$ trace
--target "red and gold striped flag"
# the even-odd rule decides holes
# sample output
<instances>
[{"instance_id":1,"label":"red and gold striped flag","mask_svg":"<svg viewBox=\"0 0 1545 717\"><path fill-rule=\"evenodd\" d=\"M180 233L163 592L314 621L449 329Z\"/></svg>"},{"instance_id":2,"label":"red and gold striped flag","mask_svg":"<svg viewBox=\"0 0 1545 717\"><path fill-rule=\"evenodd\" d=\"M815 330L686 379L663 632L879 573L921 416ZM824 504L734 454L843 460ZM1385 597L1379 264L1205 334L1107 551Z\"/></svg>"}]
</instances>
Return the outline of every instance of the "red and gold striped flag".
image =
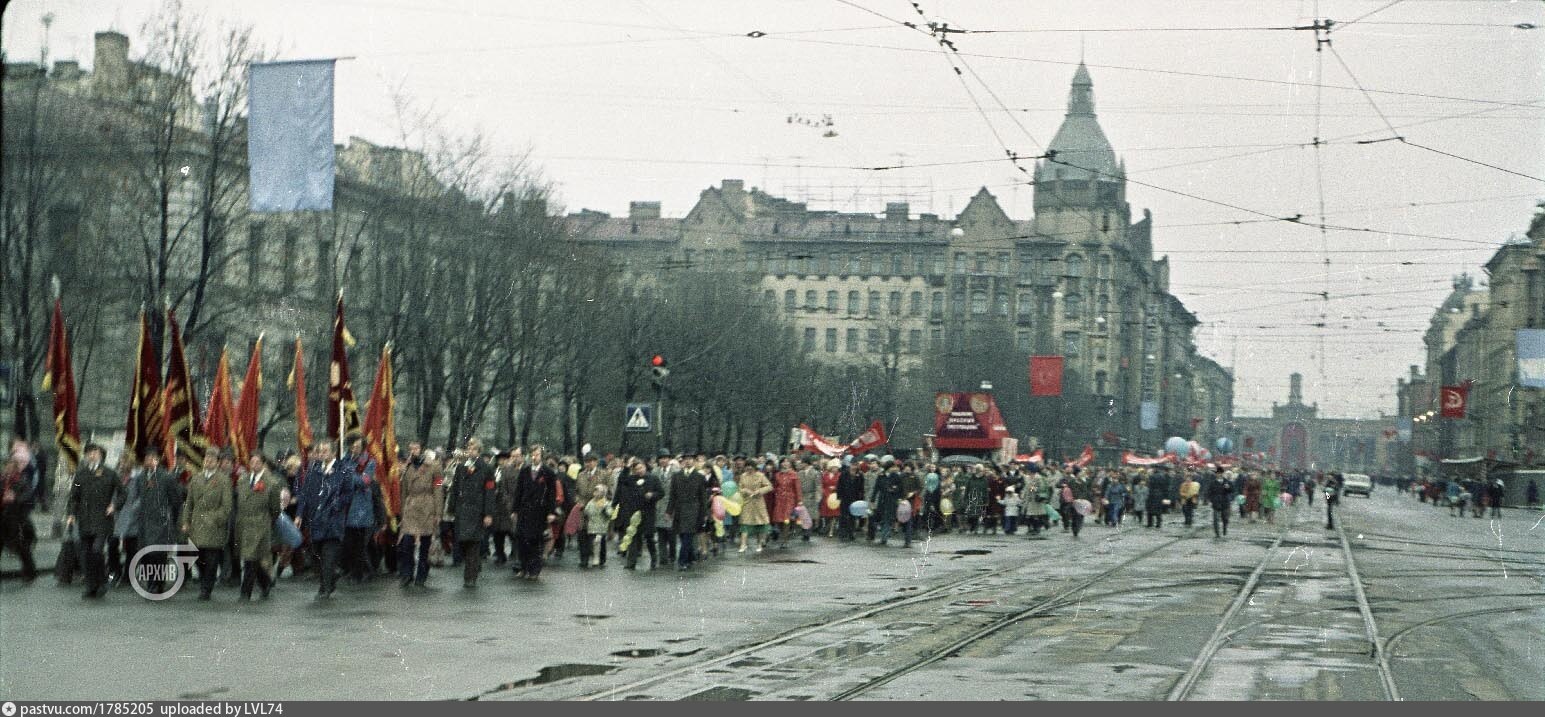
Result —
<instances>
[{"instance_id":1,"label":"red and gold striped flag","mask_svg":"<svg viewBox=\"0 0 1545 717\"><path fill-rule=\"evenodd\" d=\"M208 403L208 413L205 420L203 433L210 449L231 447L233 443L233 427L234 411L229 371L228 350L222 348Z\"/></svg>"},{"instance_id":2,"label":"red and gold striped flag","mask_svg":"<svg viewBox=\"0 0 1545 717\"><path fill-rule=\"evenodd\" d=\"M314 440L309 418L305 381L304 356L301 339L298 334L295 343L295 351L293 368L287 379L287 385L295 391L295 410L297 425L297 446L302 459L306 460Z\"/></svg>"},{"instance_id":3,"label":"red and gold striped flag","mask_svg":"<svg viewBox=\"0 0 1545 717\"><path fill-rule=\"evenodd\" d=\"M140 319L140 334L133 382L131 388L131 401L126 424L125 449L138 460L144 450L160 450L163 446L162 432L160 370L153 339L150 334L148 317L142 308Z\"/></svg>"},{"instance_id":4,"label":"red and gold striped flag","mask_svg":"<svg viewBox=\"0 0 1545 717\"><path fill-rule=\"evenodd\" d=\"M380 483L388 514L393 521L400 511L399 478L396 465L397 449L395 430L395 407L391 361L391 350L389 345L383 348L373 389L369 400L364 426L364 436L366 451L377 464L376 476Z\"/></svg>"},{"instance_id":5,"label":"red and gold striped flag","mask_svg":"<svg viewBox=\"0 0 1545 717\"><path fill-rule=\"evenodd\" d=\"M170 356L163 397L163 423L165 427L165 438L164 459L170 464L174 451L183 458L185 468L195 469L202 464L203 453L207 445L200 430L200 410L192 389L192 384L179 325L173 311L168 308L167 317L170 333Z\"/></svg>"},{"instance_id":6,"label":"red and gold striped flag","mask_svg":"<svg viewBox=\"0 0 1545 717\"><path fill-rule=\"evenodd\" d=\"M56 297L50 328L50 334L42 386L43 390L53 392L53 414L57 449L72 473L77 466L81 451L80 433L78 419L78 403L68 336L62 313L62 301Z\"/></svg>"},{"instance_id":7,"label":"red and gold striped flag","mask_svg":"<svg viewBox=\"0 0 1545 717\"><path fill-rule=\"evenodd\" d=\"M235 450L239 463L244 466L247 459L257 448L257 431L260 396L262 388L261 360L263 336L260 334L254 345L235 411L233 434Z\"/></svg>"},{"instance_id":8,"label":"red and gold striped flag","mask_svg":"<svg viewBox=\"0 0 1545 717\"><path fill-rule=\"evenodd\" d=\"M341 292L337 299L332 350L329 372L328 407L328 437L337 440L359 435L360 425L357 402L352 388L346 346L355 343L345 327L343 298Z\"/></svg>"}]
</instances>

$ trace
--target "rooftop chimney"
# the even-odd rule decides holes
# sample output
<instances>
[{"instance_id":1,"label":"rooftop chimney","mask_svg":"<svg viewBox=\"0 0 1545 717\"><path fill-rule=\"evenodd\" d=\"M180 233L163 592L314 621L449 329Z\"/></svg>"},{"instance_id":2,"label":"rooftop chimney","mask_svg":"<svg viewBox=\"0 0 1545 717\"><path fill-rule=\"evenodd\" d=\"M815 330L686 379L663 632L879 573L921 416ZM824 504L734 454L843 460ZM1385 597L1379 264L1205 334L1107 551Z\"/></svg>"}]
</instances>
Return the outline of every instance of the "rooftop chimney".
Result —
<instances>
[{"instance_id":1,"label":"rooftop chimney","mask_svg":"<svg viewBox=\"0 0 1545 717\"><path fill-rule=\"evenodd\" d=\"M890 202L886 203L885 216L887 220L895 220L906 221L909 216L909 204L906 202Z\"/></svg>"},{"instance_id":2,"label":"rooftop chimney","mask_svg":"<svg viewBox=\"0 0 1545 717\"><path fill-rule=\"evenodd\" d=\"M1290 376L1290 392L1288 404L1301 404L1302 393L1301 389L1302 381L1302 375L1298 373L1292 373Z\"/></svg>"},{"instance_id":3,"label":"rooftop chimney","mask_svg":"<svg viewBox=\"0 0 1545 717\"><path fill-rule=\"evenodd\" d=\"M124 89L128 87L129 71L128 51L129 41L126 35L111 31L95 33L94 76L103 88Z\"/></svg>"},{"instance_id":4,"label":"rooftop chimney","mask_svg":"<svg viewBox=\"0 0 1545 717\"><path fill-rule=\"evenodd\" d=\"M659 219L661 216L661 202L657 201L631 201L629 209L629 218L634 219Z\"/></svg>"},{"instance_id":5,"label":"rooftop chimney","mask_svg":"<svg viewBox=\"0 0 1545 717\"><path fill-rule=\"evenodd\" d=\"M721 190L724 192L740 192L744 191L744 182L740 179L723 179L721 185Z\"/></svg>"}]
</instances>

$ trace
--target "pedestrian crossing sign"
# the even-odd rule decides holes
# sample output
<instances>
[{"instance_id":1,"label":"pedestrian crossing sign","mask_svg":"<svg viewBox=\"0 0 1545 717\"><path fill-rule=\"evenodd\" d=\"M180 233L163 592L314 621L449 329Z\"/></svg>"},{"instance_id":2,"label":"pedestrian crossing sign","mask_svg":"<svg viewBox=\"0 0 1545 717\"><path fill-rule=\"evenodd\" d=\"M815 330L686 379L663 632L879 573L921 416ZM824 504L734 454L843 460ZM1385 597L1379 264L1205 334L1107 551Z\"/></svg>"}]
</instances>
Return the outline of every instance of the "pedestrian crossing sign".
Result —
<instances>
[{"instance_id":1,"label":"pedestrian crossing sign","mask_svg":"<svg viewBox=\"0 0 1545 717\"><path fill-rule=\"evenodd\" d=\"M625 406L624 424L625 430L629 432L648 432L653 430L653 405L646 403L630 403Z\"/></svg>"}]
</instances>

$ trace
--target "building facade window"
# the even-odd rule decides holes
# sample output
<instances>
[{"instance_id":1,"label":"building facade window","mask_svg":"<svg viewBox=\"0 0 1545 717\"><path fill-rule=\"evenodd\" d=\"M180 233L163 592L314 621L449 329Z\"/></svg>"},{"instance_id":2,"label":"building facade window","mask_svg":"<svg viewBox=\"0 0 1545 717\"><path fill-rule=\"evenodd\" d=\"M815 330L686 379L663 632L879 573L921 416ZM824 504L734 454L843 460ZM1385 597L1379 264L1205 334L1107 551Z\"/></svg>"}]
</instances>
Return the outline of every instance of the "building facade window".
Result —
<instances>
[{"instance_id":1,"label":"building facade window","mask_svg":"<svg viewBox=\"0 0 1545 717\"><path fill-rule=\"evenodd\" d=\"M839 293L835 290L828 290L826 293L826 310L835 314L839 308Z\"/></svg>"},{"instance_id":2,"label":"building facade window","mask_svg":"<svg viewBox=\"0 0 1545 717\"><path fill-rule=\"evenodd\" d=\"M1081 305L1082 299L1079 294L1067 294L1064 300L1065 308L1065 315L1067 319L1077 319L1081 318Z\"/></svg>"},{"instance_id":3,"label":"building facade window","mask_svg":"<svg viewBox=\"0 0 1545 717\"><path fill-rule=\"evenodd\" d=\"M901 253L893 253L891 257L891 270L890 274L897 276L901 275L905 272L903 266L905 257Z\"/></svg>"},{"instance_id":4,"label":"building facade window","mask_svg":"<svg viewBox=\"0 0 1545 717\"><path fill-rule=\"evenodd\" d=\"M943 330L939 328L930 329L929 344L929 350L936 352L943 350Z\"/></svg>"},{"instance_id":5,"label":"building facade window","mask_svg":"<svg viewBox=\"0 0 1545 717\"><path fill-rule=\"evenodd\" d=\"M814 290L807 290L805 293L805 308L808 310L814 310L818 308L817 292Z\"/></svg>"},{"instance_id":6,"label":"building facade window","mask_svg":"<svg viewBox=\"0 0 1545 717\"><path fill-rule=\"evenodd\" d=\"M922 292L918 291L914 291L910 293L909 311L909 315L913 317L921 316L922 312Z\"/></svg>"},{"instance_id":7,"label":"building facade window","mask_svg":"<svg viewBox=\"0 0 1545 717\"><path fill-rule=\"evenodd\" d=\"M1014 267L1011 258L1011 254L1007 252L998 252L996 259L996 263L1001 273L1005 275L1013 275Z\"/></svg>"},{"instance_id":8,"label":"building facade window","mask_svg":"<svg viewBox=\"0 0 1545 717\"><path fill-rule=\"evenodd\" d=\"M837 352L838 338L837 328L827 328L825 331L825 350L828 354Z\"/></svg>"},{"instance_id":9,"label":"building facade window","mask_svg":"<svg viewBox=\"0 0 1545 717\"><path fill-rule=\"evenodd\" d=\"M955 292L952 296L953 315L958 318L964 317L966 309L966 295L962 292Z\"/></svg>"},{"instance_id":10,"label":"building facade window","mask_svg":"<svg viewBox=\"0 0 1545 717\"><path fill-rule=\"evenodd\" d=\"M944 296L943 292L936 291L931 293L930 304L930 317L935 318L942 318L944 312L943 303Z\"/></svg>"},{"instance_id":11,"label":"building facade window","mask_svg":"<svg viewBox=\"0 0 1545 717\"><path fill-rule=\"evenodd\" d=\"M922 331L919 329L913 329L909 331L908 340L908 352L912 354L917 354L921 353L922 347Z\"/></svg>"},{"instance_id":12,"label":"building facade window","mask_svg":"<svg viewBox=\"0 0 1545 717\"><path fill-rule=\"evenodd\" d=\"M1009 294L1000 292L994 295L994 309L997 316L1002 317L1008 317L1010 312L1009 299Z\"/></svg>"},{"instance_id":13,"label":"building facade window","mask_svg":"<svg viewBox=\"0 0 1545 717\"><path fill-rule=\"evenodd\" d=\"M880 350L880 333L878 329L871 328L866 331L866 343L865 350L870 353L878 353Z\"/></svg>"},{"instance_id":14,"label":"building facade window","mask_svg":"<svg viewBox=\"0 0 1545 717\"><path fill-rule=\"evenodd\" d=\"M983 316L987 314L988 308L988 294L984 291L973 291L970 296L971 306L971 316Z\"/></svg>"},{"instance_id":15,"label":"building facade window","mask_svg":"<svg viewBox=\"0 0 1545 717\"><path fill-rule=\"evenodd\" d=\"M964 274L966 271L966 255L962 252L954 252L954 274Z\"/></svg>"},{"instance_id":16,"label":"building facade window","mask_svg":"<svg viewBox=\"0 0 1545 717\"><path fill-rule=\"evenodd\" d=\"M855 328L850 328L846 330L845 343L845 351L848 353L857 353L859 350L859 330Z\"/></svg>"},{"instance_id":17,"label":"building facade window","mask_svg":"<svg viewBox=\"0 0 1545 717\"><path fill-rule=\"evenodd\" d=\"M1102 255L1097 259L1096 272L1097 277L1101 279L1108 279L1111 275L1111 257Z\"/></svg>"},{"instance_id":18,"label":"building facade window","mask_svg":"<svg viewBox=\"0 0 1545 717\"><path fill-rule=\"evenodd\" d=\"M797 298L796 293L793 289L785 290L784 299L784 309L787 311L792 312L796 310L797 306Z\"/></svg>"},{"instance_id":19,"label":"building facade window","mask_svg":"<svg viewBox=\"0 0 1545 717\"><path fill-rule=\"evenodd\" d=\"M806 354L815 351L817 335L816 329L812 328L805 328L803 334L803 350Z\"/></svg>"},{"instance_id":20,"label":"building facade window","mask_svg":"<svg viewBox=\"0 0 1545 717\"><path fill-rule=\"evenodd\" d=\"M848 309L847 313L850 315L857 315L861 313L861 306L860 293L855 290L848 291Z\"/></svg>"},{"instance_id":21,"label":"building facade window","mask_svg":"<svg viewBox=\"0 0 1545 717\"><path fill-rule=\"evenodd\" d=\"M1097 371L1095 375L1095 393L1098 395L1107 395L1107 389L1108 375L1106 371Z\"/></svg>"},{"instance_id":22,"label":"building facade window","mask_svg":"<svg viewBox=\"0 0 1545 717\"><path fill-rule=\"evenodd\" d=\"M974 254L973 271L976 273L986 273L988 257L989 255L985 252L978 252Z\"/></svg>"},{"instance_id":23,"label":"building facade window","mask_svg":"<svg viewBox=\"0 0 1545 717\"><path fill-rule=\"evenodd\" d=\"M1082 342L1081 335L1077 332L1064 332L1064 355L1068 357L1076 357L1081 354Z\"/></svg>"},{"instance_id":24,"label":"building facade window","mask_svg":"<svg viewBox=\"0 0 1545 717\"><path fill-rule=\"evenodd\" d=\"M881 309L881 295L879 291L872 290L868 292L867 313L868 316L879 316Z\"/></svg>"},{"instance_id":25,"label":"building facade window","mask_svg":"<svg viewBox=\"0 0 1545 717\"><path fill-rule=\"evenodd\" d=\"M1027 352L1031 351L1032 332L1029 330L1021 329L1016 331L1015 340L1016 351Z\"/></svg>"},{"instance_id":26,"label":"building facade window","mask_svg":"<svg viewBox=\"0 0 1545 717\"><path fill-rule=\"evenodd\" d=\"M902 312L902 295L900 291L889 292L887 303L888 313L893 316L899 316Z\"/></svg>"},{"instance_id":27,"label":"building facade window","mask_svg":"<svg viewBox=\"0 0 1545 717\"><path fill-rule=\"evenodd\" d=\"M776 308L776 295L774 290L768 289L763 292L764 305L770 308Z\"/></svg>"},{"instance_id":28,"label":"building facade window","mask_svg":"<svg viewBox=\"0 0 1545 717\"><path fill-rule=\"evenodd\" d=\"M860 253L857 258L858 262L857 274L862 277L866 277L870 275L870 262L869 255L865 253Z\"/></svg>"},{"instance_id":29,"label":"building facade window","mask_svg":"<svg viewBox=\"0 0 1545 717\"><path fill-rule=\"evenodd\" d=\"M1077 279L1082 277L1084 269L1083 258L1077 254L1071 254L1066 257L1065 262L1065 273L1067 277Z\"/></svg>"},{"instance_id":30,"label":"building facade window","mask_svg":"<svg viewBox=\"0 0 1545 717\"><path fill-rule=\"evenodd\" d=\"M1019 259L1018 276L1018 280L1023 283L1028 283L1034 281L1034 273L1035 265L1033 261L1030 257L1026 256Z\"/></svg>"},{"instance_id":31,"label":"building facade window","mask_svg":"<svg viewBox=\"0 0 1545 717\"><path fill-rule=\"evenodd\" d=\"M1017 315L1020 321L1029 321L1033 316L1034 306L1032 293L1027 292L1020 292L1017 297Z\"/></svg>"},{"instance_id":32,"label":"building facade window","mask_svg":"<svg viewBox=\"0 0 1545 717\"><path fill-rule=\"evenodd\" d=\"M761 273L760 257L760 253L753 251L747 251L746 255L745 270L751 273Z\"/></svg>"}]
</instances>

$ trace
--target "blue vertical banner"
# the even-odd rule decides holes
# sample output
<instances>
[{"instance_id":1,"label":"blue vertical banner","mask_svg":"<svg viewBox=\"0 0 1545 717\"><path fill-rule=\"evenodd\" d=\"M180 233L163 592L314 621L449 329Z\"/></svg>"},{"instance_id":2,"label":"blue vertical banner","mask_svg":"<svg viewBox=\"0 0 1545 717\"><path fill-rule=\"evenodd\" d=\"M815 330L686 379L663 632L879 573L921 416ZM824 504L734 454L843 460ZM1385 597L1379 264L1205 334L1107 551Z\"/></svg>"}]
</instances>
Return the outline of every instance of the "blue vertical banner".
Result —
<instances>
[{"instance_id":1,"label":"blue vertical banner","mask_svg":"<svg viewBox=\"0 0 1545 717\"><path fill-rule=\"evenodd\" d=\"M249 64L249 98L248 149L250 210L256 212L329 211L333 209L335 170L334 125L334 59Z\"/></svg>"},{"instance_id":2,"label":"blue vertical banner","mask_svg":"<svg viewBox=\"0 0 1545 717\"><path fill-rule=\"evenodd\" d=\"M1545 388L1545 329L1518 329L1517 334L1518 383L1520 387Z\"/></svg>"},{"instance_id":3,"label":"blue vertical banner","mask_svg":"<svg viewBox=\"0 0 1545 717\"><path fill-rule=\"evenodd\" d=\"M1411 441L1414 424L1413 418L1408 416L1403 416L1396 419L1396 427L1397 437L1399 441L1407 443Z\"/></svg>"},{"instance_id":4,"label":"blue vertical banner","mask_svg":"<svg viewBox=\"0 0 1545 717\"><path fill-rule=\"evenodd\" d=\"M1159 408L1157 401L1143 401L1140 405L1140 426L1141 430L1154 430L1158 428Z\"/></svg>"}]
</instances>

